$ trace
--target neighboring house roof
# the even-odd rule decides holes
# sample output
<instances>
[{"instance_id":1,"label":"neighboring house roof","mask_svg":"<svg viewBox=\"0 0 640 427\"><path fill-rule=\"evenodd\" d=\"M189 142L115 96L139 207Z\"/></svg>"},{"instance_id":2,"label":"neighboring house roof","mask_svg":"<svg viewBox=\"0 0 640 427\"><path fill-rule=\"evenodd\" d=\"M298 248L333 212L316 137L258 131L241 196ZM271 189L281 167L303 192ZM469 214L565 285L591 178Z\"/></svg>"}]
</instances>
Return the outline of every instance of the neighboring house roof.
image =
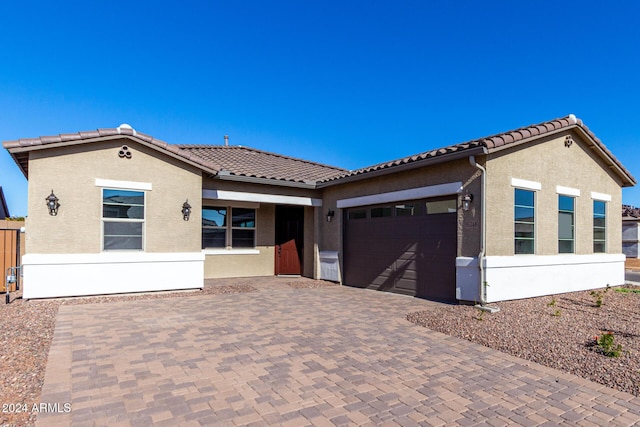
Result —
<instances>
[{"instance_id":1,"label":"neighboring house roof","mask_svg":"<svg viewBox=\"0 0 640 427\"><path fill-rule=\"evenodd\" d=\"M582 121L572 114L565 117L478 139L429 151L363 168L332 178L326 181L345 179L387 170L397 168L407 167L413 163L420 163L424 161L434 161L441 157L445 158L460 157L470 155L481 150L483 154L490 153L527 143L546 135L551 135L567 129L575 129L581 132L585 139L614 172L621 178L625 186L632 186L636 183L635 179L630 173L589 129Z\"/></svg>"},{"instance_id":2,"label":"neighboring house roof","mask_svg":"<svg viewBox=\"0 0 640 427\"><path fill-rule=\"evenodd\" d=\"M640 208L635 207L630 205L622 205L622 215L623 219L640 219Z\"/></svg>"},{"instance_id":3,"label":"neighboring house roof","mask_svg":"<svg viewBox=\"0 0 640 427\"><path fill-rule=\"evenodd\" d=\"M116 128L85 132L4 142L3 146L9 151L24 174L28 177L28 152L37 149L101 141L125 137L184 161L221 178L267 179L282 185L298 184L313 187L323 187L419 167L463 157L486 154L532 142L540 138L568 130L575 130L605 163L613 173L619 177L624 186L632 186L636 183L635 179L582 121L573 115L470 141L424 152L352 171L245 147L213 145L171 145L145 134L137 132L126 124Z\"/></svg>"},{"instance_id":4,"label":"neighboring house roof","mask_svg":"<svg viewBox=\"0 0 640 427\"><path fill-rule=\"evenodd\" d=\"M325 180L340 174L349 173L344 169L326 165L241 146L203 145L177 145L181 150L188 152L207 161L221 166L220 175L227 173L232 175L288 181L311 183Z\"/></svg>"},{"instance_id":5,"label":"neighboring house roof","mask_svg":"<svg viewBox=\"0 0 640 427\"><path fill-rule=\"evenodd\" d=\"M6 202L6 201L2 187L0 185L0 220L3 220L9 217L10 217L8 206Z\"/></svg>"}]
</instances>

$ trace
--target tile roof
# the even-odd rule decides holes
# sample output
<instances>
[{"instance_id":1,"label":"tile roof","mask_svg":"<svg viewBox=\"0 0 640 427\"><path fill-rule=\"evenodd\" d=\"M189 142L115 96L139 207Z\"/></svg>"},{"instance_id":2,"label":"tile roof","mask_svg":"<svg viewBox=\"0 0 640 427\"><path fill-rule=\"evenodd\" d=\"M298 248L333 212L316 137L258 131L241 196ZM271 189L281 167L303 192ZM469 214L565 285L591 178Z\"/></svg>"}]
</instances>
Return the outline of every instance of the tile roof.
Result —
<instances>
[{"instance_id":1,"label":"tile roof","mask_svg":"<svg viewBox=\"0 0 640 427\"><path fill-rule=\"evenodd\" d=\"M630 205L622 205L622 217L625 218L640 218L640 208L635 207Z\"/></svg>"},{"instance_id":2,"label":"tile roof","mask_svg":"<svg viewBox=\"0 0 640 427\"><path fill-rule=\"evenodd\" d=\"M327 179L326 182L339 180L343 178L366 174L372 172L379 171L454 153L460 153L467 150L484 147L488 153L530 142L531 138L543 136L564 129L576 127L582 129L594 143L604 154L605 160L619 168L623 178L630 185L635 185L635 179L582 121L572 114L567 116L538 124L528 126L462 143L428 151L402 158L366 167Z\"/></svg>"},{"instance_id":3,"label":"tile roof","mask_svg":"<svg viewBox=\"0 0 640 427\"><path fill-rule=\"evenodd\" d=\"M43 136L35 138L28 138L3 142L3 147L11 152L14 159L25 175L28 177L28 149L48 145L64 145L85 142L99 138L124 136L138 140L152 147L165 152L173 157L177 157L183 160L194 164L208 171L214 172L220 169L216 165L190 153L180 150L176 145L172 145L146 134L138 132L127 125L122 125L117 128L108 128L98 129L94 131L82 131L75 133L60 134L53 136Z\"/></svg>"},{"instance_id":4,"label":"tile roof","mask_svg":"<svg viewBox=\"0 0 640 427\"><path fill-rule=\"evenodd\" d=\"M124 124L117 128L112 128L4 142L3 146L10 151L15 160L27 177L28 173L28 151L38 146L81 143L103 138L123 136L138 140L154 148L195 165L210 173L270 179L286 182L304 183L329 185L338 184L342 179L361 176L365 178L370 172L385 171L393 172L396 168L412 164L419 167L423 161L440 158L444 160L452 155L469 155L480 150L487 153L527 143L533 138L549 135L565 129L579 128L599 151L599 154L622 179L625 186L634 185L636 180L582 121L573 115L565 117L470 141L424 152L403 158L377 164L352 171L246 147L215 145L172 145L137 131Z\"/></svg>"},{"instance_id":5,"label":"tile roof","mask_svg":"<svg viewBox=\"0 0 640 427\"><path fill-rule=\"evenodd\" d=\"M208 145L176 145L183 151L199 157L206 161L220 165L220 170L234 175L287 181L313 183L331 178L337 175L348 173L345 169L330 166L277 154L246 147L238 146Z\"/></svg>"}]
</instances>

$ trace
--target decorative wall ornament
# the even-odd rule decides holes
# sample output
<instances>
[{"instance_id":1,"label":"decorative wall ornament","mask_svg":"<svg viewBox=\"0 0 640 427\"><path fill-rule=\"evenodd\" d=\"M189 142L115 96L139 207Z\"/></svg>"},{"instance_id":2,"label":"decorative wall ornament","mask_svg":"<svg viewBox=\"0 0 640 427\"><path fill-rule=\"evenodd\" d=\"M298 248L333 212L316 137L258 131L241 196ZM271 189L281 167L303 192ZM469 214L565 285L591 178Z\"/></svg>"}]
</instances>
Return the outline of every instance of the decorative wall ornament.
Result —
<instances>
[{"instance_id":1,"label":"decorative wall ornament","mask_svg":"<svg viewBox=\"0 0 640 427\"><path fill-rule=\"evenodd\" d=\"M566 135L564 143L565 147L569 148L573 143L573 140L571 135Z\"/></svg>"},{"instance_id":2,"label":"decorative wall ornament","mask_svg":"<svg viewBox=\"0 0 640 427\"><path fill-rule=\"evenodd\" d=\"M123 145L120 150L119 149L118 156L121 158L125 158L130 159L132 156L132 154L127 145Z\"/></svg>"}]
</instances>

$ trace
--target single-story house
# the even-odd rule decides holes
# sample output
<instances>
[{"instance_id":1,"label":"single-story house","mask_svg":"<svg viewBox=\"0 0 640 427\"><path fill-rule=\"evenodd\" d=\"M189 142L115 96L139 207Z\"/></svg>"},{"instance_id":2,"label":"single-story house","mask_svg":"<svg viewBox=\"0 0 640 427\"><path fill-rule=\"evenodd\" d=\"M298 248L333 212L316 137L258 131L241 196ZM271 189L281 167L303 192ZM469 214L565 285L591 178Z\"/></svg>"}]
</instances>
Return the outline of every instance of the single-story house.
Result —
<instances>
[{"instance_id":1,"label":"single-story house","mask_svg":"<svg viewBox=\"0 0 640 427\"><path fill-rule=\"evenodd\" d=\"M109 129L3 142L28 181L27 253L24 258L24 298L32 298L200 288L204 278L281 275L297 275L334 280L346 285L392 291L436 300L490 302L589 289L624 283L624 256L621 252L621 187L633 186L636 180L580 119L569 116L351 171L236 145L170 145L125 125Z\"/></svg>"},{"instance_id":2,"label":"single-story house","mask_svg":"<svg viewBox=\"0 0 640 427\"><path fill-rule=\"evenodd\" d=\"M622 250L627 258L640 258L640 208L635 207L628 205L622 205Z\"/></svg>"}]
</instances>

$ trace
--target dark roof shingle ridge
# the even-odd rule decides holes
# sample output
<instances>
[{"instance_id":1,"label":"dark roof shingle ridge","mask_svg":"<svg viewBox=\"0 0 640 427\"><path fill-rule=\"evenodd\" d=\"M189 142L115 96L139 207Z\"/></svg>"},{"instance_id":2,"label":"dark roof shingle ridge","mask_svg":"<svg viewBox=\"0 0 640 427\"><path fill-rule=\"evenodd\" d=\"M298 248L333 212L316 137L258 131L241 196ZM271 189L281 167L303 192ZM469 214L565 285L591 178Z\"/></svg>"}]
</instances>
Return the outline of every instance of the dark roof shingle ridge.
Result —
<instances>
[{"instance_id":1,"label":"dark roof shingle ridge","mask_svg":"<svg viewBox=\"0 0 640 427\"><path fill-rule=\"evenodd\" d=\"M236 145L229 145L229 146L214 144L211 145L207 144L176 144L177 147L183 149L226 149L224 150L233 149L237 149L250 151L275 157L281 158L287 160L291 160L335 170L339 172L348 172L348 170L343 168L338 167L304 159L258 149L246 146Z\"/></svg>"}]
</instances>

